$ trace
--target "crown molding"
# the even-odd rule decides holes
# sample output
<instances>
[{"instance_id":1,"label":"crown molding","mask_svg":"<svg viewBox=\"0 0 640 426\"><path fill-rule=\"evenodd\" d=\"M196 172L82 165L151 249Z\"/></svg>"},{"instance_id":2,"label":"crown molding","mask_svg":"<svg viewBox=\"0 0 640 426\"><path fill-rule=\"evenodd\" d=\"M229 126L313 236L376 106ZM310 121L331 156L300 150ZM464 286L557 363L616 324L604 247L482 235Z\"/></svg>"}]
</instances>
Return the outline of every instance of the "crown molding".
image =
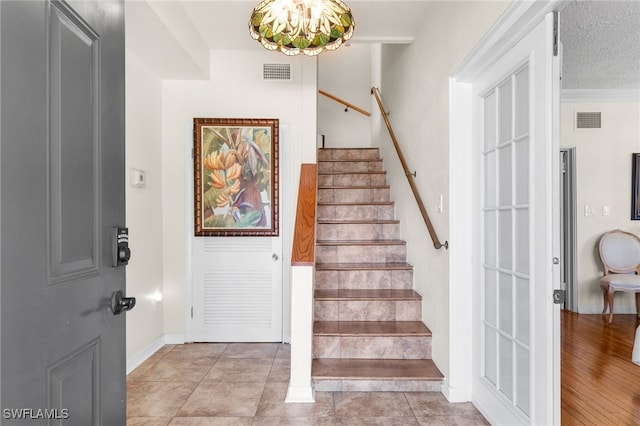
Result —
<instances>
[{"instance_id":1,"label":"crown molding","mask_svg":"<svg viewBox=\"0 0 640 426\"><path fill-rule=\"evenodd\" d=\"M599 90L593 89L563 89L561 93L561 101L564 103L575 103L598 102L640 102L640 90L635 90L631 89L625 90L601 89Z\"/></svg>"}]
</instances>

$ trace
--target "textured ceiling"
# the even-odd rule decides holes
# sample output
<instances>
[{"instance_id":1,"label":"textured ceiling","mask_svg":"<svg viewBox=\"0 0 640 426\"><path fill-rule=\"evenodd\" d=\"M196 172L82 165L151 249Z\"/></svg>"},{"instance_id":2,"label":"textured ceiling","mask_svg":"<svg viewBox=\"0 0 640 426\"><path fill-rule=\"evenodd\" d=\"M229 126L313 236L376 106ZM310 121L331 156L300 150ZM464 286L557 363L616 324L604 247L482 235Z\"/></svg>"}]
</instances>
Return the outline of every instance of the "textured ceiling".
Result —
<instances>
[{"instance_id":1,"label":"textured ceiling","mask_svg":"<svg viewBox=\"0 0 640 426\"><path fill-rule=\"evenodd\" d=\"M580 0L571 2L560 14L560 36L563 46L563 81L562 85L564 89L616 89L621 90L640 89L640 1L605 1Z\"/></svg>"}]
</instances>

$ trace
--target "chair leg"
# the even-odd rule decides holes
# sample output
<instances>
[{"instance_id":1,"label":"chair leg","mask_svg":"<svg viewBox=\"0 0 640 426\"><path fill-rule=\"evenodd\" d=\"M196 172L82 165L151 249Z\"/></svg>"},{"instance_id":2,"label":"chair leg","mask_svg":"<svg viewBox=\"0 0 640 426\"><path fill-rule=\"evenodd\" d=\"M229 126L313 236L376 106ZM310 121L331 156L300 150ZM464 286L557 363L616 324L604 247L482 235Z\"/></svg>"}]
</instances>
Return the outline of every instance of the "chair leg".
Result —
<instances>
[{"instance_id":1,"label":"chair leg","mask_svg":"<svg viewBox=\"0 0 640 426\"><path fill-rule=\"evenodd\" d=\"M615 291L610 287L609 288L607 294L609 308L610 312L609 313L609 318L608 322L611 323L613 318L614 304L614 295Z\"/></svg>"},{"instance_id":2,"label":"chair leg","mask_svg":"<svg viewBox=\"0 0 640 426\"><path fill-rule=\"evenodd\" d=\"M603 297L603 308L602 315L606 314L607 313L608 303L607 292L607 288L602 287Z\"/></svg>"}]
</instances>

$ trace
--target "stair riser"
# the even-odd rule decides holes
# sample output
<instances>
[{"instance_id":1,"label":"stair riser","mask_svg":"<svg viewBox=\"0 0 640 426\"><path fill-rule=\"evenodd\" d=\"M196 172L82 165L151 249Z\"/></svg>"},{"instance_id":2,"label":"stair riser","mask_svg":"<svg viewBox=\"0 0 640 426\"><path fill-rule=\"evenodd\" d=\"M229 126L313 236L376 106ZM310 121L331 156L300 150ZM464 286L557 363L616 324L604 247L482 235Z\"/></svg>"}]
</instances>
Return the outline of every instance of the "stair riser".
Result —
<instances>
[{"instance_id":1,"label":"stair riser","mask_svg":"<svg viewBox=\"0 0 640 426\"><path fill-rule=\"evenodd\" d=\"M413 289L413 270L316 270L315 277L315 283L316 289L392 289Z\"/></svg>"},{"instance_id":2,"label":"stair riser","mask_svg":"<svg viewBox=\"0 0 640 426\"><path fill-rule=\"evenodd\" d=\"M316 261L320 263L357 263L361 262L370 263L397 263L406 261L406 249L405 245L346 245L342 246L324 245L316 246Z\"/></svg>"},{"instance_id":3,"label":"stair riser","mask_svg":"<svg viewBox=\"0 0 640 426\"><path fill-rule=\"evenodd\" d=\"M318 187L329 186L384 186L386 183L386 175L381 173L377 174L350 174L328 175L318 175Z\"/></svg>"},{"instance_id":4,"label":"stair riser","mask_svg":"<svg viewBox=\"0 0 640 426\"><path fill-rule=\"evenodd\" d=\"M378 223L337 224L323 223L317 224L317 233L316 235L318 240L333 240L341 241L381 239L399 239L400 233L399 224L395 223L382 224Z\"/></svg>"},{"instance_id":5,"label":"stair riser","mask_svg":"<svg viewBox=\"0 0 640 426\"><path fill-rule=\"evenodd\" d=\"M351 160L356 159L360 160L367 159L379 159L379 151L376 147L376 149L322 149L318 150L318 161L327 160Z\"/></svg>"},{"instance_id":6,"label":"stair riser","mask_svg":"<svg viewBox=\"0 0 640 426\"><path fill-rule=\"evenodd\" d=\"M421 300L383 300L379 301L371 300L364 301L340 300L316 300L314 303L314 321L421 321Z\"/></svg>"},{"instance_id":7,"label":"stair riser","mask_svg":"<svg viewBox=\"0 0 640 426\"><path fill-rule=\"evenodd\" d=\"M313 379L312 381L314 390L320 392L441 392L442 388L442 380L329 380Z\"/></svg>"},{"instance_id":8,"label":"stair riser","mask_svg":"<svg viewBox=\"0 0 640 426\"><path fill-rule=\"evenodd\" d=\"M313 358L340 358L363 359L431 359L431 336L313 336Z\"/></svg>"},{"instance_id":9,"label":"stair riser","mask_svg":"<svg viewBox=\"0 0 640 426\"><path fill-rule=\"evenodd\" d=\"M327 172L363 172L382 171L383 169L381 160L369 160L365 161L318 161L318 173Z\"/></svg>"},{"instance_id":10,"label":"stair riser","mask_svg":"<svg viewBox=\"0 0 640 426\"><path fill-rule=\"evenodd\" d=\"M381 188L318 188L318 202L340 202L344 203L349 202L371 202L390 201L390 195L389 188L379 187Z\"/></svg>"},{"instance_id":11,"label":"stair riser","mask_svg":"<svg viewBox=\"0 0 640 426\"><path fill-rule=\"evenodd\" d=\"M332 220L336 219L347 220L394 220L394 205L383 205L379 206L375 205L321 205L323 204L317 206L317 214L318 220Z\"/></svg>"}]
</instances>

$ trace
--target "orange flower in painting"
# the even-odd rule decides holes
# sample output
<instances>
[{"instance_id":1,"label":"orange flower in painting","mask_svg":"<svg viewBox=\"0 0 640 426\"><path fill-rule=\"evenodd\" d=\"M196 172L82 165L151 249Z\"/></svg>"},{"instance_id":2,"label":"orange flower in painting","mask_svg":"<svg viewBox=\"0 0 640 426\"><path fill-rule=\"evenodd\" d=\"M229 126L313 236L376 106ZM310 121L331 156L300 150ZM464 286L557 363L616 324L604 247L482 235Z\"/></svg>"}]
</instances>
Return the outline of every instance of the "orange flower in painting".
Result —
<instances>
[{"instance_id":1,"label":"orange flower in painting","mask_svg":"<svg viewBox=\"0 0 640 426\"><path fill-rule=\"evenodd\" d=\"M215 152L213 152L205 157L203 163L205 167L211 170L223 170L224 168L223 157L222 153L218 154Z\"/></svg>"},{"instance_id":2,"label":"orange flower in painting","mask_svg":"<svg viewBox=\"0 0 640 426\"><path fill-rule=\"evenodd\" d=\"M240 190L240 181L238 180L236 180L234 184L226 189L225 192L225 193L232 194L237 194Z\"/></svg>"},{"instance_id":3,"label":"orange flower in painting","mask_svg":"<svg viewBox=\"0 0 640 426\"><path fill-rule=\"evenodd\" d=\"M232 198L227 194L225 193L221 193L216 199L216 201L217 207L222 208L231 205L233 202Z\"/></svg>"},{"instance_id":4,"label":"orange flower in painting","mask_svg":"<svg viewBox=\"0 0 640 426\"><path fill-rule=\"evenodd\" d=\"M242 171L242 167L238 163L234 163L231 167L226 170L226 178L227 182L234 179L238 179L240 176Z\"/></svg>"},{"instance_id":5,"label":"orange flower in painting","mask_svg":"<svg viewBox=\"0 0 640 426\"><path fill-rule=\"evenodd\" d=\"M221 189L225 187L226 186L224 177L223 177L221 172L219 170L215 170L210 174L211 180L210 185L215 188Z\"/></svg>"}]
</instances>

